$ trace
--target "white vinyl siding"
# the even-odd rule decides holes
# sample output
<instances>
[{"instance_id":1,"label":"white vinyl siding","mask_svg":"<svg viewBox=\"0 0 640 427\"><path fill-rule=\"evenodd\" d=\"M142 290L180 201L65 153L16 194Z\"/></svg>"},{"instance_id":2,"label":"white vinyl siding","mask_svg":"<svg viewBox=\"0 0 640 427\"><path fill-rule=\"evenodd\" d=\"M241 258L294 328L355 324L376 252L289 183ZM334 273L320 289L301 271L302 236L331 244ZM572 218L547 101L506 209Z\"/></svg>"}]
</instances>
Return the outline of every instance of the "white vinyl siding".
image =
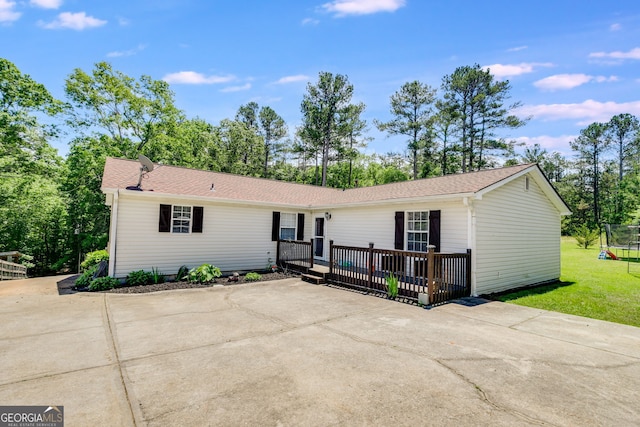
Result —
<instances>
[{"instance_id":1,"label":"white vinyl siding","mask_svg":"<svg viewBox=\"0 0 640 427\"><path fill-rule=\"evenodd\" d=\"M158 204L184 205L188 204L174 199L142 198L121 193L119 200L115 272L115 277L123 278L131 271L142 269L149 271L155 266L164 274L176 274L180 266L194 267L204 263L210 263L219 267L224 272L260 270L267 266L269 258L276 260L276 242L271 242L272 215L273 208L238 205L197 203L204 206L207 213L203 219L203 233L158 233ZM306 235L311 232L310 227Z\"/></svg>"},{"instance_id":2,"label":"white vinyl siding","mask_svg":"<svg viewBox=\"0 0 640 427\"><path fill-rule=\"evenodd\" d=\"M326 246L332 239L336 245L341 245L367 247L372 241L377 249L394 249L394 212L399 211L411 212L437 210L441 210L441 252L466 252L468 247L467 220L467 208L463 205L462 197L455 201L431 202L427 203L395 204L355 208L331 209L331 220L326 221ZM314 213L318 215L323 214L325 210ZM406 242L406 224L405 226L405 246Z\"/></svg>"},{"instance_id":3,"label":"white vinyl siding","mask_svg":"<svg viewBox=\"0 0 640 427\"><path fill-rule=\"evenodd\" d=\"M476 223L476 246L475 251L476 294L490 293L553 280L560 277L560 214L542 191L534 179L529 178L529 189L526 188L526 175L512 181L484 195L483 200L475 201Z\"/></svg>"}]
</instances>

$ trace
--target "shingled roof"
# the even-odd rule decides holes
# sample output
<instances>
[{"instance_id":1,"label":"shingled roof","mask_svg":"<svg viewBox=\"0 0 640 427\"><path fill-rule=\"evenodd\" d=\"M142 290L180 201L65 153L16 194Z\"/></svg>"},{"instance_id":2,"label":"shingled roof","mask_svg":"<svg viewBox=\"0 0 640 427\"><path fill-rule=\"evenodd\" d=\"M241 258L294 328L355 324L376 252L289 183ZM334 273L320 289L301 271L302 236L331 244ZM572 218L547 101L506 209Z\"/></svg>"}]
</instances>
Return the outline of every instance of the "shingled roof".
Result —
<instances>
[{"instance_id":1,"label":"shingled roof","mask_svg":"<svg viewBox=\"0 0 640 427\"><path fill-rule=\"evenodd\" d=\"M157 195L166 195L189 196L214 200L237 201L282 205L313 207L335 206L432 197L439 196L472 195L480 192L527 169L539 170L534 163L509 167L459 174L344 190L215 172L163 165L156 165L153 171L145 174L141 187L142 192L152 192ZM137 161L111 158L106 158L101 190L105 193L109 193L135 186L139 178L140 165Z\"/></svg>"}]
</instances>

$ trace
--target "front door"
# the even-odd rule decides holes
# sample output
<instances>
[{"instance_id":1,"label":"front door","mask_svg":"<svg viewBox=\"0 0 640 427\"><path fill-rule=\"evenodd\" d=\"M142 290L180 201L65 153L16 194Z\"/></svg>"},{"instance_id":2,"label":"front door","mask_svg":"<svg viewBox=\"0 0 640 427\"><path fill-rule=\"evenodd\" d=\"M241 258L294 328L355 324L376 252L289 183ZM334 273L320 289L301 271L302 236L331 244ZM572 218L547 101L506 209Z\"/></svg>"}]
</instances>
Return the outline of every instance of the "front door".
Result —
<instances>
[{"instance_id":1,"label":"front door","mask_svg":"<svg viewBox=\"0 0 640 427\"><path fill-rule=\"evenodd\" d=\"M325 217L315 217L314 238L314 258L324 260L324 250L325 228Z\"/></svg>"}]
</instances>

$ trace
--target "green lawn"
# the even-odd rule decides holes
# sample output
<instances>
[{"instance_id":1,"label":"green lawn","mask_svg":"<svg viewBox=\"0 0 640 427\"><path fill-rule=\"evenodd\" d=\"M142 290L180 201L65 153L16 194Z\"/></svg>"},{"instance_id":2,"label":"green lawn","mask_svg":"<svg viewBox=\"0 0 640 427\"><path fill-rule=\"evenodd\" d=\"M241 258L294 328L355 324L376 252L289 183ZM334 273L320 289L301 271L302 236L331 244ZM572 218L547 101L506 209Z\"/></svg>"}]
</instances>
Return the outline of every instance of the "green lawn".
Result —
<instances>
[{"instance_id":1,"label":"green lawn","mask_svg":"<svg viewBox=\"0 0 640 427\"><path fill-rule=\"evenodd\" d=\"M562 273L560 282L502 295L498 295L494 298L506 302L527 306L626 324L640 327L640 263L631 263L630 273L627 272L627 261L598 260L599 248L582 249L577 246L574 238L562 238L561 249Z\"/></svg>"}]
</instances>

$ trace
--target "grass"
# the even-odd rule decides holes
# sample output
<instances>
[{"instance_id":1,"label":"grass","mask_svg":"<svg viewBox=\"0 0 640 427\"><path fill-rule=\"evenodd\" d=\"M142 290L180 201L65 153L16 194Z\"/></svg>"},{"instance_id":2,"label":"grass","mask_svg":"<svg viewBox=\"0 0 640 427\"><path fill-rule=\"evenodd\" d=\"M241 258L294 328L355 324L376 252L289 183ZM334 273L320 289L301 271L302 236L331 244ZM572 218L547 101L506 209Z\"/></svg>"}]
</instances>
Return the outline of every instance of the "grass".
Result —
<instances>
[{"instance_id":1,"label":"grass","mask_svg":"<svg viewBox=\"0 0 640 427\"><path fill-rule=\"evenodd\" d=\"M629 274L626 261L598 260L599 248L580 249L573 238L563 236L561 246L562 275L559 282L551 284L495 296L497 300L526 306L582 316L640 327L640 263L631 262Z\"/></svg>"}]
</instances>

